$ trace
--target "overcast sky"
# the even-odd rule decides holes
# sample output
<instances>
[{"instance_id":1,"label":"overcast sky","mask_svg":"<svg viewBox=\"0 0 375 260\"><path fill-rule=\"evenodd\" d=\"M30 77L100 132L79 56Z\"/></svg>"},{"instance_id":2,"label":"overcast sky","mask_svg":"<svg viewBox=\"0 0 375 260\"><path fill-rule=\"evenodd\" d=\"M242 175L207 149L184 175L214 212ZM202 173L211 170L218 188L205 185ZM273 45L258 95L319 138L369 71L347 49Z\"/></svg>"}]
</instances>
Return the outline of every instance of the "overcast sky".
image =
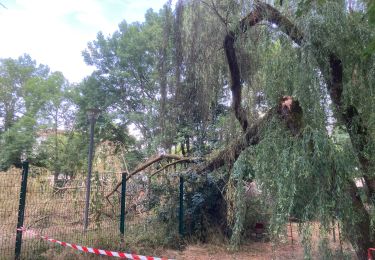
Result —
<instances>
[{"instance_id":1,"label":"overcast sky","mask_svg":"<svg viewBox=\"0 0 375 260\"><path fill-rule=\"evenodd\" d=\"M81 53L86 47L88 42L95 40L97 32L101 31L106 35L112 34L117 28L122 19L128 22L143 21L146 10L152 8L157 12L167 0L0 0L6 9L0 5L0 58L16 58L24 53L28 53L39 63L47 65L54 71L61 71L70 82L78 82L86 76L90 74L93 69L84 64Z\"/></svg>"}]
</instances>

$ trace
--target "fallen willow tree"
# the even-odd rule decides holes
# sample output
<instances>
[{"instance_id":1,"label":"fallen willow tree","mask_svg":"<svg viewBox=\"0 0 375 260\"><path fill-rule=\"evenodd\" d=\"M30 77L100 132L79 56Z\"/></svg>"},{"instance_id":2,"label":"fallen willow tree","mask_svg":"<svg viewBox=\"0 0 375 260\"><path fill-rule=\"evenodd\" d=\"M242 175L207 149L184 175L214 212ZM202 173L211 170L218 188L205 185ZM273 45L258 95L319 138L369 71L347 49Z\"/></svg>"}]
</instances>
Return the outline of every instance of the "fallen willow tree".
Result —
<instances>
[{"instance_id":1,"label":"fallen willow tree","mask_svg":"<svg viewBox=\"0 0 375 260\"><path fill-rule=\"evenodd\" d=\"M129 173L128 178L157 162L165 159L172 160L163 169L179 163L195 163L188 169L199 174L213 171L227 165L232 166L242 152L251 146L258 146L263 140L267 127L271 121L277 121L291 137L298 141L308 137L304 137L304 114L298 100L291 96L280 96L278 104L267 111L263 117L254 122L250 122L245 110L242 106L242 83L235 45L238 38L252 27L263 22L274 27L288 37L292 43L301 48L308 43L313 49L316 61L316 67L320 72L324 80L324 84L332 102L334 117L345 127L361 167L366 184L368 201L374 197L375 187L375 179L371 174L374 168L373 162L368 157L365 150L373 141L365 123L356 106L352 104L346 105L343 101L344 81L343 83L344 66L343 61L335 51L330 49L318 40L307 39L303 31L289 19L272 6L265 3L256 1L253 10L241 20L234 31L229 30L224 40L223 44L231 78L232 106L234 114L242 129L243 134L225 148L204 158L193 158L170 155L158 155L148 160ZM373 244L371 232L370 215L359 196L359 192L352 179L347 178L342 188L350 201L351 208L357 217L353 219L346 215L341 215L333 210L332 217L338 217L342 223L347 238L353 246L359 259L367 259L367 249ZM309 150L306 155L311 154L310 160L314 160L315 145L313 140L309 140ZM328 173L330 178L334 179L340 174L334 166ZM114 191L107 195L108 198L121 186L120 182ZM152 174L162 172L158 170ZM316 176L317 183L320 179Z\"/></svg>"}]
</instances>

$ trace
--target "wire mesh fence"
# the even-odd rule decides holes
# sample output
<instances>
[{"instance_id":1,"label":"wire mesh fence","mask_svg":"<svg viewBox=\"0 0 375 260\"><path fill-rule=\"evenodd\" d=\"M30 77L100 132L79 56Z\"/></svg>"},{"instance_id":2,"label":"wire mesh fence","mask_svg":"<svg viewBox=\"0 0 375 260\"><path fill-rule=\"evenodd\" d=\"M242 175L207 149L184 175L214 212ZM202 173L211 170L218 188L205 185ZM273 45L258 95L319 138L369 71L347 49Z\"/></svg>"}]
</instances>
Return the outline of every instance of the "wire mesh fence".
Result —
<instances>
[{"instance_id":1,"label":"wire mesh fence","mask_svg":"<svg viewBox=\"0 0 375 260\"><path fill-rule=\"evenodd\" d=\"M114 196L108 200L105 197L117 182L119 175L111 173L93 173L90 197L89 226L85 233L83 229L83 221L86 187L84 178L79 177L73 178L59 176L56 181L52 175L42 169L31 167L29 173L26 196L26 203L23 226L28 229L39 234L78 244L96 244L98 239L103 239L106 235L120 240L119 223L120 208L119 203L119 196ZM14 259L17 221L21 181L21 170L13 169L0 174L0 254L2 259ZM32 259L36 252L46 250L47 244L30 233L24 233L22 239L21 259Z\"/></svg>"},{"instance_id":2,"label":"wire mesh fence","mask_svg":"<svg viewBox=\"0 0 375 260\"><path fill-rule=\"evenodd\" d=\"M107 196L121 179L121 173L105 172L94 172L92 177L90 197L89 226L85 233L84 228L84 214L86 186L84 176L78 176L74 178L60 175L56 178L44 168L30 167L28 177L23 227L41 235L67 242L87 246L109 246L108 250L134 251L135 244L138 253L149 254L148 249L175 241L178 245L179 234L178 217L181 212L178 205L179 195L179 176L155 176L151 179L142 174L127 181L125 216L125 236L121 236L120 227L121 190L120 189L111 196ZM15 255L17 220L19 212L19 200L21 192L22 169L12 169L8 171L0 173L0 259L14 259ZM34 256L50 255L47 251L56 250L56 247L30 233L25 232L22 237L21 259L39 259Z\"/></svg>"},{"instance_id":3,"label":"wire mesh fence","mask_svg":"<svg viewBox=\"0 0 375 260\"><path fill-rule=\"evenodd\" d=\"M14 257L15 244L16 232L17 221L18 203L18 199L20 191L21 183L21 170L13 168L8 171L0 173L0 258L4 259Z\"/></svg>"}]
</instances>

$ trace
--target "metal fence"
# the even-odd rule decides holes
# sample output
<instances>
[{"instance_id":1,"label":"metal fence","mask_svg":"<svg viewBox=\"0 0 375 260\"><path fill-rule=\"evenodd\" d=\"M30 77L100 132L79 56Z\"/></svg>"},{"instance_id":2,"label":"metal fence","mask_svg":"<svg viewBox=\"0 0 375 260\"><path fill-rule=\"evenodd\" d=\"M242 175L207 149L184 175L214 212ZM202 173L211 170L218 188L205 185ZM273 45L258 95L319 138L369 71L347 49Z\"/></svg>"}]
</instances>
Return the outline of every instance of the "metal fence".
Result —
<instances>
[{"instance_id":1,"label":"metal fence","mask_svg":"<svg viewBox=\"0 0 375 260\"><path fill-rule=\"evenodd\" d=\"M19 196L21 184L21 171L18 169L12 169L7 172L0 175L0 259L6 259L10 257L14 257L17 219Z\"/></svg>"},{"instance_id":2,"label":"metal fence","mask_svg":"<svg viewBox=\"0 0 375 260\"><path fill-rule=\"evenodd\" d=\"M22 226L39 234L54 238L59 240L86 246L110 246L110 250L132 251L132 243L143 244L147 247L150 241L156 240L161 241L167 236L173 237L183 233L183 199L178 207L178 199L183 197L181 189L179 195L179 178L153 178L155 179L134 178L128 181L126 187L126 196L122 196L124 190L119 189L112 197L106 198L123 176L118 173L100 173L94 172L91 186L89 224L88 229L84 233L83 222L86 187L84 177L68 178L59 179L57 184L53 182L53 176L45 170L35 167L31 167L28 172L26 192L22 192L22 185L25 185L25 170L15 169L0 173L0 259L15 259L18 251L20 259L39 259L34 256L46 254L50 250L56 250L56 247L28 233L17 232L17 225ZM168 200L175 200L175 203L168 203ZM124 199L122 204L121 199L126 197L126 207ZM174 208L166 207L174 204ZM164 188L159 187L164 183ZM19 222L22 217L23 223ZM148 253L146 251L137 253ZM165 190L165 186L170 188Z\"/></svg>"},{"instance_id":3,"label":"metal fence","mask_svg":"<svg viewBox=\"0 0 375 260\"><path fill-rule=\"evenodd\" d=\"M94 174L92 181L90 205L89 226L87 231L83 232L83 220L86 186L83 178L72 178L60 179L58 183L53 183L53 177L34 167L29 170L27 181L27 189L25 193L21 191L22 170L15 169L0 174L0 259L13 259L17 251L21 252L20 259L31 259L49 246L46 242L36 238L28 233L17 232L17 236L22 236L22 248L17 250L16 235L17 223L39 234L79 244L97 244L99 239L103 239L107 236L120 239L119 223L120 219L120 209L119 204L120 196L113 196L108 202L104 196L109 193L118 180L118 176L101 174ZM23 223L20 223L20 217L23 213ZM20 204L24 204L24 212L22 208ZM19 238L17 243L21 245Z\"/></svg>"}]
</instances>

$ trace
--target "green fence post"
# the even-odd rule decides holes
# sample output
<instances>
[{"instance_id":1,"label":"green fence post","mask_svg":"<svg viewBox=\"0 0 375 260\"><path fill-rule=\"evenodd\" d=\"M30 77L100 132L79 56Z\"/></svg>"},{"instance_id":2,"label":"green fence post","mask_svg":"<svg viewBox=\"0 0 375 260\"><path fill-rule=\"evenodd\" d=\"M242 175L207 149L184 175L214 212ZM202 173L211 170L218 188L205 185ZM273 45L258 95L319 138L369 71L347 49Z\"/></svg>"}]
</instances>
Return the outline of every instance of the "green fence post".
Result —
<instances>
[{"instance_id":1,"label":"green fence post","mask_svg":"<svg viewBox=\"0 0 375 260\"><path fill-rule=\"evenodd\" d=\"M181 238L183 238L184 234L183 218L184 214L183 198L184 192L183 190L184 180L182 176L180 176L179 194L179 233Z\"/></svg>"},{"instance_id":2,"label":"green fence post","mask_svg":"<svg viewBox=\"0 0 375 260\"><path fill-rule=\"evenodd\" d=\"M18 217L17 226L16 240L15 249L15 258L16 260L20 259L22 242L22 231L18 229L23 227L25 211L26 194L27 190L27 180L29 168L29 162L25 160L22 164L23 171L22 172L22 177L20 194L19 203Z\"/></svg>"},{"instance_id":3,"label":"green fence post","mask_svg":"<svg viewBox=\"0 0 375 260\"><path fill-rule=\"evenodd\" d=\"M122 173L122 178L121 197L121 203L120 222L120 226L121 240L124 240L125 224L125 209L126 203L125 205L126 199L126 183L127 173Z\"/></svg>"}]
</instances>

